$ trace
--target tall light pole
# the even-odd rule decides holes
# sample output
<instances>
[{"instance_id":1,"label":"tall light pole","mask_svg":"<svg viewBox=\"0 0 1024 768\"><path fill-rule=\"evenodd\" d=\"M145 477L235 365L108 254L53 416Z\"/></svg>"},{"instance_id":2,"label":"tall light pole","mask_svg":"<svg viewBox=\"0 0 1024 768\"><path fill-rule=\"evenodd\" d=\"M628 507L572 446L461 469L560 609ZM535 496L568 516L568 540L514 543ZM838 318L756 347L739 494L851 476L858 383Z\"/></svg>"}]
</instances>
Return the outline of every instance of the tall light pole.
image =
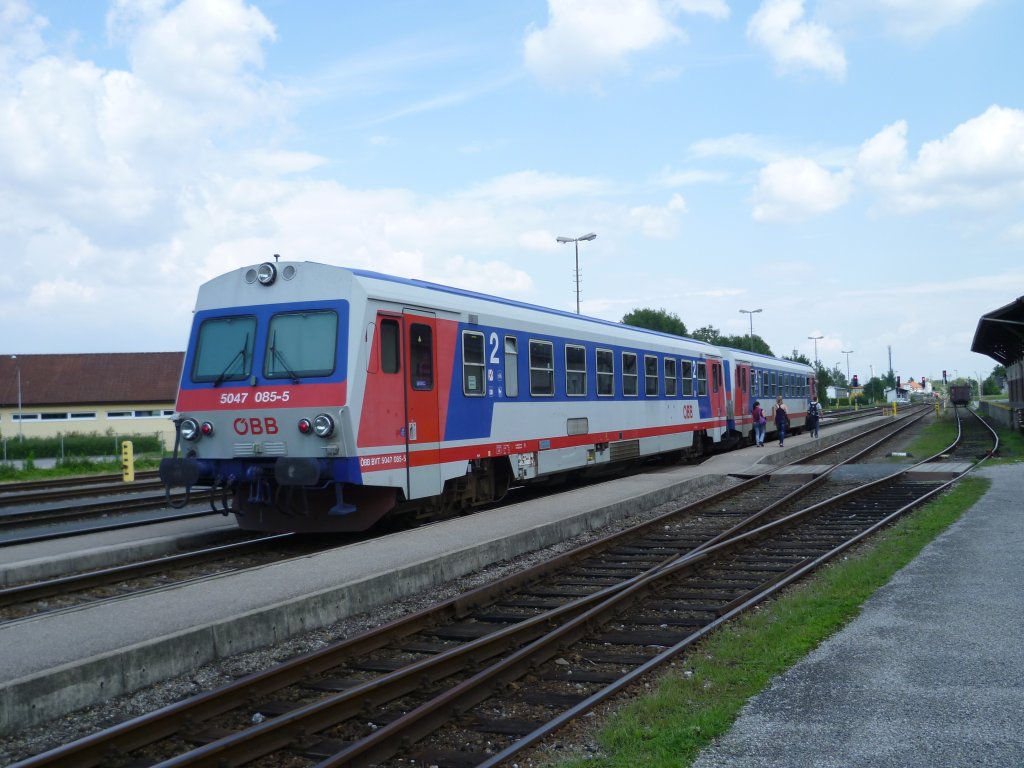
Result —
<instances>
[{"instance_id":1,"label":"tall light pole","mask_svg":"<svg viewBox=\"0 0 1024 768\"><path fill-rule=\"evenodd\" d=\"M846 355L847 369L847 382L849 387L851 381L850 376L849 354L853 354L854 350L847 351L841 351L841 353Z\"/></svg>"},{"instance_id":2,"label":"tall light pole","mask_svg":"<svg viewBox=\"0 0 1024 768\"><path fill-rule=\"evenodd\" d=\"M20 365L16 361L17 383L17 393L18 415L19 425L18 423L19 442L23 441L22 428L23 421L22 404L22 389L21 382ZM11 359L17 361L17 356L12 354Z\"/></svg>"},{"instance_id":3,"label":"tall light pole","mask_svg":"<svg viewBox=\"0 0 1024 768\"><path fill-rule=\"evenodd\" d=\"M808 336L807 338L814 341L814 350L816 367L819 367L820 365L818 358L817 347L817 341L824 338L824 336L820 335L818 336Z\"/></svg>"},{"instance_id":4,"label":"tall light pole","mask_svg":"<svg viewBox=\"0 0 1024 768\"><path fill-rule=\"evenodd\" d=\"M746 313L749 315L750 323L750 351L753 352L753 343L752 338L753 334L752 329L752 314L763 312L761 308L753 310L748 310L742 309L738 310L742 313Z\"/></svg>"},{"instance_id":5,"label":"tall light pole","mask_svg":"<svg viewBox=\"0 0 1024 768\"><path fill-rule=\"evenodd\" d=\"M597 237L596 233L589 233L576 238L571 238L559 236L555 240L560 243L567 243L571 242L575 244L575 272L576 294L576 312L580 315L580 280L578 248L579 241L592 241Z\"/></svg>"}]
</instances>

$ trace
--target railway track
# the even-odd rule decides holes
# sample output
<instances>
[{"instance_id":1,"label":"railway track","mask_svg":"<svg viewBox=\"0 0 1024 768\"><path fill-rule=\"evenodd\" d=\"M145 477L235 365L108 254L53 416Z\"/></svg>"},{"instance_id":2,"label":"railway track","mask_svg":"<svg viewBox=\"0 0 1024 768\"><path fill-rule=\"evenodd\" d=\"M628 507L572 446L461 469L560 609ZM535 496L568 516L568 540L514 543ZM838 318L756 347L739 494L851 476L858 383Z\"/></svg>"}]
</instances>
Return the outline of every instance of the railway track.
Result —
<instances>
[{"instance_id":1,"label":"railway track","mask_svg":"<svg viewBox=\"0 0 1024 768\"><path fill-rule=\"evenodd\" d=\"M46 613L68 609L177 585L247 568L258 567L292 557L303 557L335 545L321 543L315 544L291 532L236 541L153 559L0 588L0 624Z\"/></svg>"},{"instance_id":2,"label":"railway track","mask_svg":"<svg viewBox=\"0 0 1024 768\"><path fill-rule=\"evenodd\" d=\"M830 471L805 484L759 477L634 529L609 536L542 565L383 627L23 762L19 766L104 764L114 754L127 764L236 765L259 759L302 765L367 765L414 759L428 765L497 765L687 647L719 625L863 538L948 484L913 479L912 467L900 467L897 475L870 483L835 484ZM876 439L868 438L859 455L875 450Z\"/></svg>"},{"instance_id":3,"label":"railway track","mask_svg":"<svg viewBox=\"0 0 1024 768\"><path fill-rule=\"evenodd\" d=\"M98 474L56 478L45 480L12 482L0 483L0 504L7 504L6 500L9 495L16 495L36 491L43 491L48 492L57 489L72 489L91 486L109 486L113 487L125 485L120 474ZM158 479L158 473L155 469L136 472L136 485Z\"/></svg>"}]
</instances>

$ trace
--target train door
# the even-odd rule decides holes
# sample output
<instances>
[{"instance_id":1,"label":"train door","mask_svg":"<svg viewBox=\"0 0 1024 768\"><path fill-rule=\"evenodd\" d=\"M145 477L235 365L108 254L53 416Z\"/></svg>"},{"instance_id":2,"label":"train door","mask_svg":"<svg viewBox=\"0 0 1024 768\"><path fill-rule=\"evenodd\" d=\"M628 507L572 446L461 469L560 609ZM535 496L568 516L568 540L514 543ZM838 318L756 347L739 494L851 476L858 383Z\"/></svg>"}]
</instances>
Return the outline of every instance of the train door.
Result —
<instances>
[{"instance_id":1,"label":"train door","mask_svg":"<svg viewBox=\"0 0 1024 768\"><path fill-rule=\"evenodd\" d=\"M752 402L750 392L750 383L751 367L749 363L737 362L734 392L734 398L737 429L742 433L750 416Z\"/></svg>"},{"instance_id":2,"label":"train door","mask_svg":"<svg viewBox=\"0 0 1024 768\"><path fill-rule=\"evenodd\" d=\"M723 422L727 417L727 407L725 386L723 370L723 363L722 359L708 358L710 379L709 386L710 395L711 413L713 420L717 423Z\"/></svg>"},{"instance_id":3,"label":"train door","mask_svg":"<svg viewBox=\"0 0 1024 768\"><path fill-rule=\"evenodd\" d=\"M407 362L405 382L405 424L407 483L407 499L439 494L441 490L439 406L439 384L438 380L436 320L434 315L420 311L404 310Z\"/></svg>"}]
</instances>

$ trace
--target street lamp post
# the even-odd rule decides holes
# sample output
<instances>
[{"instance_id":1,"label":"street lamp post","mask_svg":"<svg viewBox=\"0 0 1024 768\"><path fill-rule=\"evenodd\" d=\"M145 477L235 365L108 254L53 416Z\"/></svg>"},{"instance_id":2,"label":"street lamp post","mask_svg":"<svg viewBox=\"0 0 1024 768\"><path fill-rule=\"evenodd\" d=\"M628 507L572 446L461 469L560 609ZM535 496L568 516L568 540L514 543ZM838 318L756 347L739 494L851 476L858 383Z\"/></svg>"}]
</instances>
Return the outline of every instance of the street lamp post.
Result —
<instances>
[{"instance_id":1,"label":"street lamp post","mask_svg":"<svg viewBox=\"0 0 1024 768\"><path fill-rule=\"evenodd\" d=\"M20 364L16 362L17 388L18 422L19 420L18 428L19 442L23 441L22 428L23 421L22 402L22 388L21 383ZM17 356L12 354L11 359L17 361Z\"/></svg>"},{"instance_id":2,"label":"street lamp post","mask_svg":"<svg viewBox=\"0 0 1024 768\"><path fill-rule=\"evenodd\" d=\"M846 350L840 352L846 355L847 369L847 381L849 386L851 381L850 374L849 355L854 352L854 350L844 351Z\"/></svg>"},{"instance_id":3,"label":"street lamp post","mask_svg":"<svg viewBox=\"0 0 1024 768\"><path fill-rule=\"evenodd\" d=\"M555 240L560 243L567 243L571 242L575 244L575 272L576 294L576 312L580 315L580 280L578 248L579 241L592 241L597 237L596 233L589 233L576 238L558 236Z\"/></svg>"},{"instance_id":4,"label":"street lamp post","mask_svg":"<svg viewBox=\"0 0 1024 768\"><path fill-rule=\"evenodd\" d=\"M818 358L817 347L817 341L824 338L824 336L821 335L817 336L808 336L807 338L814 341L814 350L816 367L820 365Z\"/></svg>"},{"instance_id":5,"label":"street lamp post","mask_svg":"<svg viewBox=\"0 0 1024 768\"><path fill-rule=\"evenodd\" d=\"M738 310L742 313L746 313L749 315L750 323L750 351L753 352L753 343L752 338L753 334L752 329L752 314L763 312L761 308L753 310L748 310L742 309Z\"/></svg>"}]
</instances>

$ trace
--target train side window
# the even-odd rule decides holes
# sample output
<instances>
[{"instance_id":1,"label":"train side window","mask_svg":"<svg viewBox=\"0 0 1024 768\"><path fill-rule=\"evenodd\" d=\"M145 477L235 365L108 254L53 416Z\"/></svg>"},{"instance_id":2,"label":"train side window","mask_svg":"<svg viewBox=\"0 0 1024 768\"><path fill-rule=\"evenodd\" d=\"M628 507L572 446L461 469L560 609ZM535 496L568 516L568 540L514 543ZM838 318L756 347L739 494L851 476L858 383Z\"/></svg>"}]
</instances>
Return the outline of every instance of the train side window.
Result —
<instances>
[{"instance_id":1,"label":"train side window","mask_svg":"<svg viewBox=\"0 0 1024 768\"><path fill-rule=\"evenodd\" d=\"M654 355L644 355L645 377L645 395L651 397L655 397L659 395L658 376L658 358Z\"/></svg>"},{"instance_id":2,"label":"train side window","mask_svg":"<svg viewBox=\"0 0 1024 768\"><path fill-rule=\"evenodd\" d=\"M400 344L399 325L396 319L382 319L380 327L380 346L381 368L384 373L393 374L398 373L400 369Z\"/></svg>"},{"instance_id":3,"label":"train side window","mask_svg":"<svg viewBox=\"0 0 1024 768\"><path fill-rule=\"evenodd\" d=\"M552 396L554 392L553 343L549 342L530 340L529 345L530 385L530 392L532 396Z\"/></svg>"},{"instance_id":4,"label":"train side window","mask_svg":"<svg viewBox=\"0 0 1024 768\"><path fill-rule=\"evenodd\" d=\"M597 392L598 396L613 396L615 393L614 382L614 355L611 350L603 349L597 349L596 354Z\"/></svg>"},{"instance_id":5,"label":"train side window","mask_svg":"<svg viewBox=\"0 0 1024 768\"><path fill-rule=\"evenodd\" d=\"M777 377L777 373L773 371L770 375L771 377L771 391L769 392L769 396L775 396L778 394Z\"/></svg>"},{"instance_id":6,"label":"train side window","mask_svg":"<svg viewBox=\"0 0 1024 768\"><path fill-rule=\"evenodd\" d=\"M712 384L714 393L718 393L720 389L721 369L721 365L718 363L712 363Z\"/></svg>"},{"instance_id":7,"label":"train side window","mask_svg":"<svg viewBox=\"0 0 1024 768\"><path fill-rule=\"evenodd\" d=\"M708 392L707 387L707 378L706 363L702 362L697 362L697 385L698 383L697 392L698 396L706 396Z\"/></svg>"},{"instance_id":8,"label":"train side window","mask_svg":"<svg viewBox=\"0 0 1024 768\"><path fill-rule=\"evenodd\" d=\"M570 396L583 396L587 395L586 376L586 351L584 347L575 345L565 344L565 372L566 394Z\"/></svg>"},{"instance_id":9,"label":"train side window","mask_svg":"<svg viewBox=\"0 0 1024 768\"><path fill-rule=\"evenodd\" d=\"M512 336L504 336L505 368L504 374L505 382L505 393L507 397L518 397L518 346L516 337Z\"/></svg>"},{"instance_id":10,"label":"train side window","mask_svg":"<svg viewBox=\"0 0 1024 768\"><path fill-rule=\"evenodd\" d=\"M622 385L623 395L634 397L638 395L638 382L637 353L622 352Z\"/></svg>"},{"instance_id":11,"label":"train side window","mask_svg":"<svg viewBox=\"0 0 1024 768\"><path fill-rule=\"evenodd\" d=\"M470 331L463 331L463 393L468 396L483 396L485 392L485 348L484 335L478 332Z\"/></svg>"},{"instance_id":12,"label":"train side window","mask_svg":"<svg viewBox=\"0 0 1024 768\"><path fill-rule=\"evenodd\" d=\"M665 393L666 397L675 397L677 393L677 373L676 360L672 358L665 358L664 363L665 389Z\"/></svg>"},{"instance_id":13,"label":"train side window","mask_svg":"<svg viewBox=\"0 0 1024 768\"><path fill-rule=\"evenodd\" d=\"M433 369L432 338L432 329L427 325L415 323L410 326L410 354L409 358L411 362L410 378L412 388L418 390L429 390L433 388L434 378Z\"/></svg>"},{"instance_id":14,"label":"train side window","mask_svg":"<svg viewBox=\"0 0 1024 768\"><path fill-rule=\"evenodd\" d=\"M693 363L690 361L682 361L682 395L685 397L693 397Z\"/></svg>"}]
</instances>

